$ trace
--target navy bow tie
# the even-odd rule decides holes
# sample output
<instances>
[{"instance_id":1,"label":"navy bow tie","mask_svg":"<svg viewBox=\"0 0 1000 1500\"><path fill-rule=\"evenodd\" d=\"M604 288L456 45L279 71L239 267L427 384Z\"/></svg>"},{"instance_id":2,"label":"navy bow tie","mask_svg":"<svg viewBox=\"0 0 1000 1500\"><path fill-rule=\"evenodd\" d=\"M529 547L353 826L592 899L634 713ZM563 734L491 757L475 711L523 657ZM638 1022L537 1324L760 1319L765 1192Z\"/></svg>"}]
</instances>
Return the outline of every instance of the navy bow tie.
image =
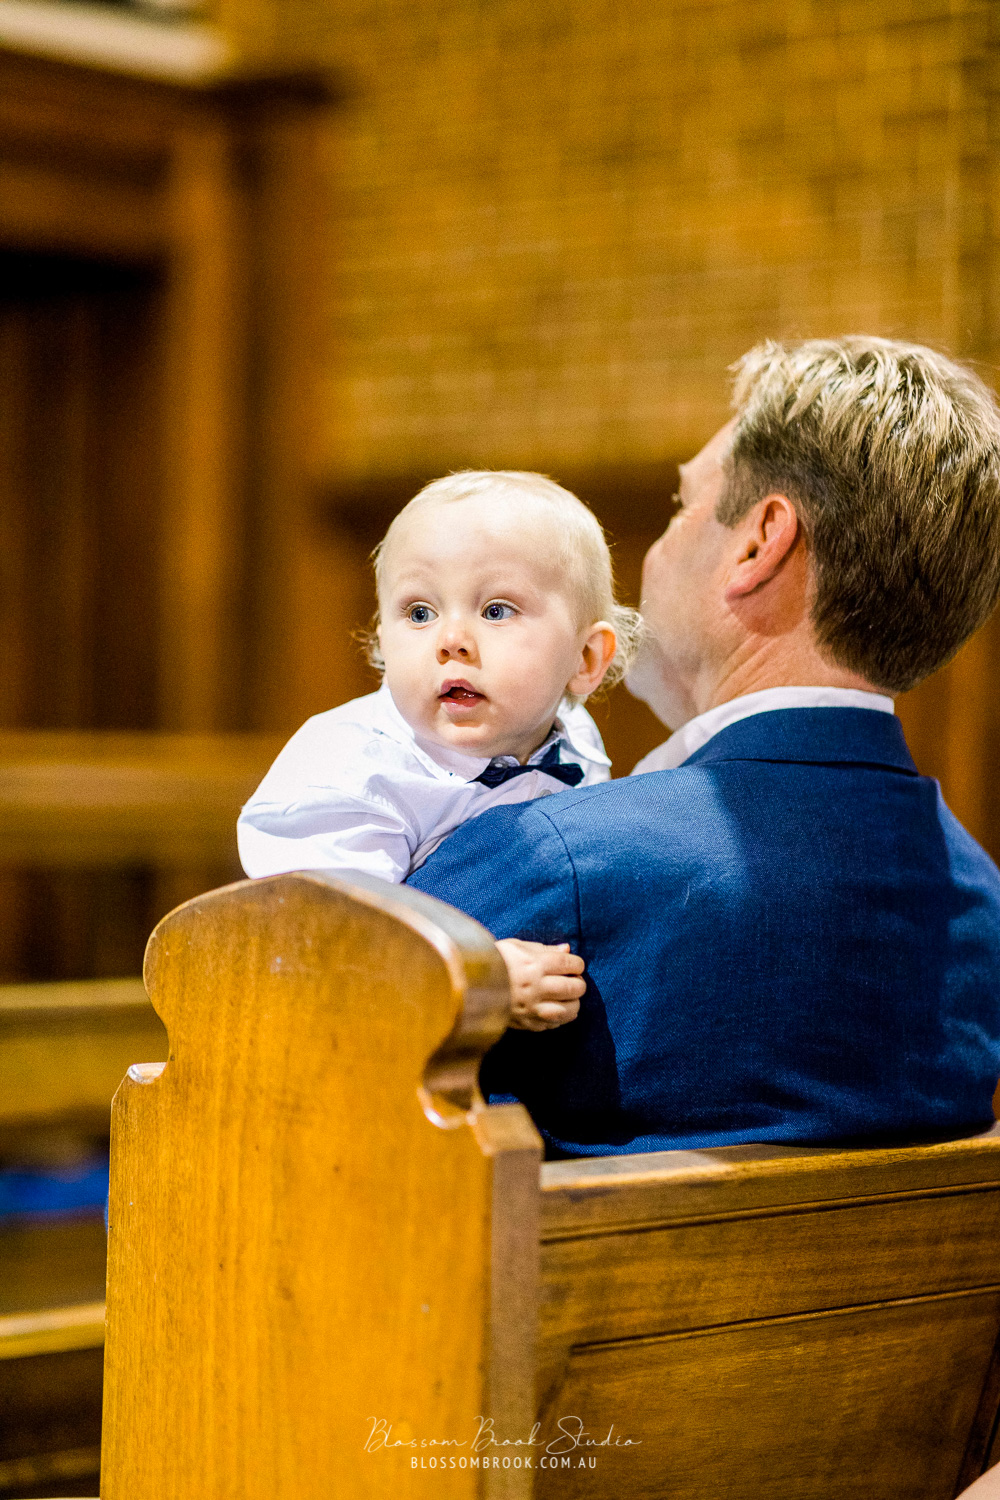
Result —
<instances>
[{"instance_id":1,"label":"navy bow tie","mask_svg":"<svg viewBox=\"0 0 1000 1500\"><path fill-rule=\"evenodd\" d=\"M585 773L582 767L576 763L560 764L560 743L556 742L549 749L541 761L533 765L501 765L491 764L474 780L492 788L496 787L517 776L536 770L540 770L571 787L577 785L583 778Z\"/></svg>"}]
</instances>

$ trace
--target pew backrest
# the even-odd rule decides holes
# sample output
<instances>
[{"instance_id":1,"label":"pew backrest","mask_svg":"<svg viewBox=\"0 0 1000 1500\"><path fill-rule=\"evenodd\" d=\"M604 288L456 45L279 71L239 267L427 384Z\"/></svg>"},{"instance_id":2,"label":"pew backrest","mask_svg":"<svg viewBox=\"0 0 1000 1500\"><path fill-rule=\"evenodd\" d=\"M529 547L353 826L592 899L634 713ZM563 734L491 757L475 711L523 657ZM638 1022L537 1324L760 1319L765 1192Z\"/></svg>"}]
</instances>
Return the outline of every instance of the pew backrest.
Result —
<instances>
[{"instance_id":1,"label":"pew backrest","mask_svg":"<svg viewBox=\"0 0 1000 1500\"><path fill-rule=\"evenodd\" d=\"M107 1131L112 1097L131 1063L166 1058L166 1031L149 1002L140 978L0 986L0 1131L71 1124L98 1134Z\"/></svg>"},{"instance_id":2,"label":"pew backrest","mask_svg":"<svg viewBox=\"0 0 1000 1500\"><path fill-rule=\"evenodd\" d=\"M235 818L283 743L274 735L4 730L0 732L0 866L70 866L231 864L235 856Z\"/></svg>"},{"instance_id":3,"label":"pew backrest","mask_svg":"<svg viewBox=\"0 0 1000 1500\"><path fill-rule=\"evenodd\" d=\"M168 1065L133 1069L114 1101L103 1500L321 1500L396 1496L726 1500L948 1500L990 1460L998 1397L1000 1138L995 1131L968 1141L864 1151L763 1146L548 1163L539 1172L540 1142L521 1105L485 1106L475 1086L479 1061L509 1015L506 977L488 933L434 899L375 880L311 873L238 884L191 902L160 923L148 949L146 984L171 1037Z\"/></svg>"},{"instance_id":4,"label":"pew backrest","mask_svg":"<svg viewBox=\"0 0 1000 1500\"><path fill-rule=\"evenodd\" d=\"M759 1500L829 1500L864 1495L871 1500L950 1500L990 1462L998 1394L997 1338L1000 1322L1000 1132L999 1128L971 1140L884 1150L837 1150L763 1145L546 1164L542 1169L539 1412L545 1433L558 1432L561 1418L577 1415L601 1447L581 1450L597 1467L580 1472L574 1463L540 1469L537 1493L543 1497L661 1496L676 1500Z\"/></svg>"}]
</instances>

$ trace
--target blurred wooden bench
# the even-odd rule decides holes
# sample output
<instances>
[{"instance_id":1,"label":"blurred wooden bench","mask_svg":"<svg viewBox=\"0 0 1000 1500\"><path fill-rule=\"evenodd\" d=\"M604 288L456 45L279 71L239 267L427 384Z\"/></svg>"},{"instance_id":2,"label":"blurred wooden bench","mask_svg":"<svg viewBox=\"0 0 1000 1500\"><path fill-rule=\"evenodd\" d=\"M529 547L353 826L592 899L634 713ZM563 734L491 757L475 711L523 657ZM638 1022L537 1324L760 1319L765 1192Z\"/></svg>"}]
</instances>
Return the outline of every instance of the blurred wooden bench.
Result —
<instances>
[{"instance_id":1,"label":"blurred wooden bench","mask_svg":"<svg viewBox=\"0 0 1000 1500\"><path fill-rule=\"evenodd\" d=\"M521 1106L484 1107L475 1088L479 1058L507 1021L506 977L488 935L471 920L421 894L373 880L308 873L236 885L195 900L161 922L147 952L147 984L171 1037L171 1062L132 1070L114 1102L102 1497L106 1500L382 1500L385 1495L633 1500L949 1500L989 1462L998 1404L1000 1133L932 1146L855 1151L757 1146L540 1164L540 1140Z\"/></svg>"},{"instance_id":2,"label":"blurred wooden bench","mask_svg":"<svg viewBox=\"0 0 1000 1500\"><path fill-rule=\"evenodd\" d=\"M235 836L236 814L281 745L270 736L0 731L0 868L107 869L145 864L157 871L162 901L238 873ZM97 1210L68 1219L0 1221L0 1496L96 1475L99 1459L106 1239L102 1213ZM0 1164L15 1162L54 1166L76 1142L107 1142L112 1097L130 1064L166 1058L166 1035L139 978L0 986Z\"/></svg>"},{"instance_id":3,"label":"blurred wooden bench","mask_svg":"<svg viewBox=\"0 0 1000 1500\"><path fill-rule=\"evenodd\" d=\"M97 1473L99 1465L106 1247L103 1215L97 1210L64 1218L0 1220L0 1494L20 1493L56 1481L82 1480ZM99 1146L109 1129L111 1098L132 1061L167 1057L165 1031L147 999L141 980L126 980L0 987L0 1150L6 1160L47 1165L50 1172L64 1149L72 1153L89 1140Z\"/></svg>"},{"instance_id":4,"label":"blurred wooden bench","mask_svg":"<svg viewBox=\"0 0 1000 1500\"><path fill-rule=\"evenodd\" d=\"M146 864L162 867L231 863L235 860L235 819L283 743L282 737L248 734L178 734L107 732L1 730L0 735L0 865L99 866Z\"/></svg>"}]
</instances>

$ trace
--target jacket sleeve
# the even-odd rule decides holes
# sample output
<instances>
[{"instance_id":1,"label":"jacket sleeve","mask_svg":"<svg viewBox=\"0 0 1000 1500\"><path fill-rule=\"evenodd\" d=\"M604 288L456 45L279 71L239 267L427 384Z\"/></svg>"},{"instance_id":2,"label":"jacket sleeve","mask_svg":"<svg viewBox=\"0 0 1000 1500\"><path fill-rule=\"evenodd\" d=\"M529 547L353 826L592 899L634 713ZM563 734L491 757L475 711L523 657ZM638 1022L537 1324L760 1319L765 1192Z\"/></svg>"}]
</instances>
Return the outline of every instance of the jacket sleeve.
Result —
<instances>
[{"instance_id":1,"label":"jacket sleeve","mask_svg":"<svg viewBox=\"0 0 1000 1500\"><path fill-rule=\"evenodd\" d=\"M564 841L544 810L545 800L492 809L458 828L407 882L468 913L488 928L495 938L518 937L545 943L567 942L577 951L580 937L578 894L574 866Z\"/></svg>"}]
</instances>

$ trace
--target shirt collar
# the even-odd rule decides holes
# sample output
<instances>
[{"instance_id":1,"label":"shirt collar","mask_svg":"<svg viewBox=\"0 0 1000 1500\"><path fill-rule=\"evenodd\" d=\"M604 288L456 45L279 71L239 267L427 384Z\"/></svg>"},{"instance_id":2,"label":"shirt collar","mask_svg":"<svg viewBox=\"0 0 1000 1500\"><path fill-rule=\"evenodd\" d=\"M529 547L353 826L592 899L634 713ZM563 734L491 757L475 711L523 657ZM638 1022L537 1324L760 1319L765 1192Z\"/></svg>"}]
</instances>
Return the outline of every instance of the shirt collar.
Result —
<instances>
[{"instance_id":1,"label":"shirt collar","mask_svg":"<svg viewBox=\"0 0 1000 1500\"><path fill-rule=\"evenodd\" d=\"M888 696L861 690L800 686L767 689L739 697L717 706L690 720L635 767L636 771L671 769L679 766L723 729L734 723L757 714L792 708L843 707L873 710L890 714L894 712L894 701Z\"/></svg>"},{"instance_id":2,"label":"shirt collar","mask_svg":"<svg viewBox=\"0 0 1000 1500\"><path fill-rule=\"evenodd\" d=\"M610 767L612 763L603 748L589 715L573 708L565 699L560 706L560 713L555 722L553 733L559 731L575 757L599 765ZM548 739L536 754L541 755L549 745Z\"/></svg>"},{"instance_id":3,"label":"shirt collar","mask_svg":"<svg viewBox=\"0 0 1000 1500\"><path fill-rule=\"evenodd\" d=\"M453 774L472 782L491 764L517 764L517 757L502 755L491 758L471 756L418 736L397 708L387 685L383 682L378 692L383 720L383 732L387 732L394 738L409 744L431 770L439 777ZM573 726L561 716L556 718L552 729L541 746L529 757L528 764L533 766L556 742L565 742L575 757L610 766L611 762L605 753L580 735L574 736ZM560 707L568 720L571 711L565 700Z\"/></svg>"}]
</instances>

